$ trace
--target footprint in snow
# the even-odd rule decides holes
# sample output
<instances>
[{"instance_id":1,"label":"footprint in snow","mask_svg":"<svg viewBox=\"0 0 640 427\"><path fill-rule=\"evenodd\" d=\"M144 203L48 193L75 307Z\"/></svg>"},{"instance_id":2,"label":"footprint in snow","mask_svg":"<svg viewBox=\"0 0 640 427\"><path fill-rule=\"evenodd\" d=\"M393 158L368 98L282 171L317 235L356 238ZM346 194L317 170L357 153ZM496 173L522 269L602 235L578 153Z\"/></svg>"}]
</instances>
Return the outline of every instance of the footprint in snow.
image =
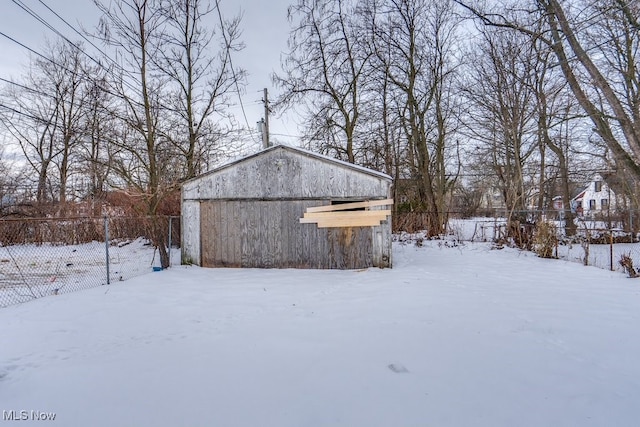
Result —
<instances>
[{"instance_id":1,"label":"footprint in snow","mask_svg":"<svg viewBox=\"0 0 640 427\"><path fill-rule=\"evenodd\" d=\"M4 369L0 369L0 381L1 381L8 377L10 373L18 368L18 365L6 365Z\"/></svg>"},{"instance_id":2,"label":"footprint in snow","mask_svg":"<svg viewBox=\"0 0 640 427\"><path fill-rule=\"evenodd\" d=\"M393 364L389 364L388 367L392 372L397 373L409 373L408 369L403 365L402 364L394 363Z\"/></svg>"}]
</instances>

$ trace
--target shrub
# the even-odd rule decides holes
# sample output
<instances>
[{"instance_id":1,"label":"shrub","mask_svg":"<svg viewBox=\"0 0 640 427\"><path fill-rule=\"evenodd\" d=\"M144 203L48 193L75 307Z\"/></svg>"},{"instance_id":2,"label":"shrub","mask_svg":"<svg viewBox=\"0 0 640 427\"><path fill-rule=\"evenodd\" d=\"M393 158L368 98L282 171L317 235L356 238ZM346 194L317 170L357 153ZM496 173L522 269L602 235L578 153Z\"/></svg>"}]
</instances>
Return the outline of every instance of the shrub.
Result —
<instances>
[{"instance_id":1,"label":"shrub","mask_svg":"<svg viewBox=\"0 0 640 427\"><path fill-rule=\"evenodd\" d=\"M554 251L557 245L557 233L556 226L550 222L540 221L535 228L533 239L533 250L539 257L546 258L555 258Z\"/></svg>"},{"instance_id":2,"label":"shrub","mask_svg":"<svg viewBox=\"0 0 640 427\"><path fill-rule=\"evenodd\" d=\"M629 254L622 254L619 263L624 269L630 278L634 278L639 277L638 272L634 269L633 265L633 261L631 257L629 252Z\"/></svg>"}]
</instances>

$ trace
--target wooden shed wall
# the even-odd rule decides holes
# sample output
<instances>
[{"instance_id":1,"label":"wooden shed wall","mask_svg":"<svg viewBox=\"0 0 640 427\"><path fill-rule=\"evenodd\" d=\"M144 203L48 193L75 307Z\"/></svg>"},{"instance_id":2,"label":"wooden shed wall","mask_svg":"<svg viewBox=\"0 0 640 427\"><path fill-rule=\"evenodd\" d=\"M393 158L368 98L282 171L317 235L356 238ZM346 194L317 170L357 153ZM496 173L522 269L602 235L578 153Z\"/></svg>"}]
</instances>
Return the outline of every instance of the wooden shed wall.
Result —
<instances>
[{"instance_id":1,"label":"wooden shed wall","mask_svg":"<svg viewBox=\"0 0 640 427\"><path fill-rule=\"evenodd\" d=\"M213 200L201 202L202 266L209 267L290 268L324 268L351 269L375 266L390 267L390 251L385 251L383 245L385 231L382 227L319 228L314 224L300 224L298 220L302 215L307 207L323 205L327 201L317 200L291 201L228 201Z\"/></svg>"},{"instance_id":2,"label":"wooden shed wall","mask_svg":"<svg viewBox=\"0 0 640 427\"><path fill-rule=\"evenodd\" d=\"M181 231L181 240L182 263L199 265L201 264L200 243L201 236L200 219L200 202L196 201L182 200Z\"/></svg>"}]
</instances>

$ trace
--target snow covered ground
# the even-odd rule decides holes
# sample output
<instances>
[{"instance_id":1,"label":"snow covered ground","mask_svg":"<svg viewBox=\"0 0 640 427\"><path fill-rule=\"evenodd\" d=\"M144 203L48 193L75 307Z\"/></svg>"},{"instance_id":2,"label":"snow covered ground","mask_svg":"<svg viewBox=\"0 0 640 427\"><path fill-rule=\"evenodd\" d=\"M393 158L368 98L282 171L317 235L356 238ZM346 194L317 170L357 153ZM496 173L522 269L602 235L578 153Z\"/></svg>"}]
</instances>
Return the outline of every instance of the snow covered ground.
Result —
<instances>
[{"instance_id":1,"label":"snow covered ground","mask_svg":"<svg viewBox=\"0 0 640 427\"><path fill-rule=\"evenodd\" d=\"M624 275L560 260L544 260L514 249L490 250L488 244L469 244L454 248L428 241L425 247L394 245L394 269L353 271L205 269L183 266L84 291L48 297L0 310L0 407L4 419L56 414L53 422L32 421L40 425L81 426L439 426L537 426L638 426L640 411L640 280L627 279Z\"/></svg>"}]
</instances>

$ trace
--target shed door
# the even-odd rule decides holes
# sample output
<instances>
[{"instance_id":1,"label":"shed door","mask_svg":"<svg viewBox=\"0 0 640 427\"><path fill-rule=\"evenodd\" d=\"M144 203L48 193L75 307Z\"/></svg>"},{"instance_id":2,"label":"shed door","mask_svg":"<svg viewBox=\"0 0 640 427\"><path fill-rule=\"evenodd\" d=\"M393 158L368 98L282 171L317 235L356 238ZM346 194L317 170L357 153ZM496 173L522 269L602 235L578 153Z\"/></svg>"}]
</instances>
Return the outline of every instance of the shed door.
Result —
<instances>
[{"instance_id":1,"label":"shed door","mask_svg":"<svg viewBox=\"0 0 640 427\"><path fill-rule=\"evenodd\" d=\"M358 227L337 229L317 228L315 224L300 224L299 220L307 207L321 205L328 202L321 200L287 201L264 201L246 200L225 201L214 200L200 202L201 234L201 266L207 267L284 268L326 268L352 269L372 266L372 229L368 227Z\"/></svg>"}]
</instances>

